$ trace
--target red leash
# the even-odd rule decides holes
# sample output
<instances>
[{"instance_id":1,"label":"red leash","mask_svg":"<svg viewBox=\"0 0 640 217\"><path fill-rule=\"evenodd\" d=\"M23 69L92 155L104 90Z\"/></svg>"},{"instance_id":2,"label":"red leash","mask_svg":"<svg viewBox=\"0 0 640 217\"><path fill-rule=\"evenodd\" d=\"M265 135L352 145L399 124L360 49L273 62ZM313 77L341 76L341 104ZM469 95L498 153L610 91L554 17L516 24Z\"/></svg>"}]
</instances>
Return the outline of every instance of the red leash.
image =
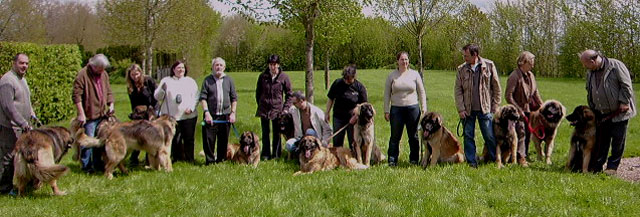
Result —
<instances>
[{"instance_id":1,"label":"red leash","mask_svg":"<svg viewBox=\"0 0 640 217\"><path fill-rule=\"evenodd\" d=\"M530 133L531 133L539 139L542 140L546 137L545 132L544 126L545 125L541 124L535 128L532 128L532 127L527 116L524 116L524 119L528 129ZM543 132L542 133L540 136L539 132Z\"/></svg>"}]
</instances>

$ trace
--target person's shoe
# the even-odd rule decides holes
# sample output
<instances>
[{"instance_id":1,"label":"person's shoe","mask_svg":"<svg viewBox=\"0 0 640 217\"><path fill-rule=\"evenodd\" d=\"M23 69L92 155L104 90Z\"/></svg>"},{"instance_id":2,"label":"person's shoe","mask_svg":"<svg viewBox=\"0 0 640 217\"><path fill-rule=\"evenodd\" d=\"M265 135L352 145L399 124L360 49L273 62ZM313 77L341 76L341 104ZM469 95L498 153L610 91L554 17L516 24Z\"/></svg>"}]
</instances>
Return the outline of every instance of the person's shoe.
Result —
<instances>
[{"instance_id":1,"label":"person's shoe","mask_svg":"<svg viewBox=\"0 0 640 217\"><path fill-rule=\"evenodd\" d=\"M418 165L418 161L416 160L410 160L410 162L409 163L414 165Z\"/></svg>"},{"instance_id":2,"label":"person's shoe","mask_svg":"<svg viewBox=\"0 0 640 217\"><path fill-rule=\"evenodd\" d=\"M522 166L523 167L527 167L529 166L527 161L526 158L519 158L518 160L518 164Z\"/></svg>"},{"instance_id":3,"label":"person's shoe","mask_svg":"<svg viewBox=\"0 0 640 217\"><path fill-rule=\"evenodd\" d=\"M396 167L397 165L397 163L394 157L389 157L388 162L389 167Z\"/></svg>"},{"instance_id":4,"label":"person's shoe","mask_svg":"<svg viewBox=\"0 0 640 217\"><path fill-rule=\"evenodd\" d=\"M609 176L615 176L617 174L617 170L613 169L608 169L604 170L604 173Z\"/></svg>"},{"instance_id":5,"label":"person's shoe","mask_svg":"<svg viewBox=\"0 0 640 217\"><path fill-rule=\"evenodd\" d=\"M477 169L478 167L478 165L476 164L469 164L470 167L474 169Z\"/></svg>"},{"instance_id":6,"label":"person's shoe","mask_svg":"<svg viewBox=\"0 0 640 217\"><path fill-rule=\"evenodd\" d=\"M16 197L18 194L17 190L14 188L15 189L11 189L11 191L7 194L10 196Z\"/></svg>"}]
</instances>

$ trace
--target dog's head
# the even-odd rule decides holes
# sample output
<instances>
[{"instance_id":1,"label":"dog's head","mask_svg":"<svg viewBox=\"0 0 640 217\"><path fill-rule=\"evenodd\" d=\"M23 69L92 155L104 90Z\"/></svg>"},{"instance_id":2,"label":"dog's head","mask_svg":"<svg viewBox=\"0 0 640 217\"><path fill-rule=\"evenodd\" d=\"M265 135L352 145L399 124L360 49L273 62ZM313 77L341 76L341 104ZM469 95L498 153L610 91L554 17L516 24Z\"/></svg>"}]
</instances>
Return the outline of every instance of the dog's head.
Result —
<instances>
[{"instance_id":1,"label":"dog's head","mask_svg":"<svg viewBox=\"0 0 640 217\"><path fill-rule=\"evenodd\" d=\"M595 116L594 112L587 106L581 105L579 106L578 106L574 109L573 113L569 114L566 118L570 123L573 126L584 126L588 124L591 125L595 125Z\"/></svg>"},{"instance_id":2,"label":"dog's head","mask_svg":"<svg viewBox=\"0 0 640 217\"><path fill-rule=\"evenodd\" d=\"M354 114L358 116L358 124L361 125L365 125L369 123L370 123L374 122L372 121L376 113L373 107L370 103L361 103L353 110Z\"/></svg>"},{"instance_id":3,"label":"dog's head","mask_svg":"<svg viewBox=\"0 0 640 217\"><path fill-rule=\"evenodd\" d=\"M131 114L128 115L129 119L134 120L151 120L155 118L155 111L153 107L154 106L138 105L140 106L136 106Z\"/></svg>"},{"instance_id":4,"label":"dog's head","mask_svg":"<svg viewBox=\"0 0 640 217\"><path fill-rule=\"evenodd\" d=\"M521 118L520 112L515 106L511 105L504 105L506 106L501 106L496 113L496 117L494 119L495 124L498 124L501 128L511 130L515 130L515 127L519 120L520 122L522 117Z\"/></svg>"},{"instance_id":5,"label":"dog's head","mask_svg":"<svg viewBox=\"0 0 640 217\"><path fill-rule=\"evenodd\" d=\"M313 136L306 136L302 138L297 142L296 146L297 148L301 158L307 159L311 159L315 153L316 151L320 150L321 146L322 146L321 141L317 138Z\"/></svg>"},{"instance_id":6,"label":"dog's head","mask_svg":"<svg viewBox=\"0 0 640 217\"><path fill-rule=\"evenodd\" d=\"M562 119L566 112L566 110L563 105L559 102L554 100L548 100L548 101L543 104L543 105L540 109L540 114L544 117L547 122L552 123L559 123Z\"/></svg>"},{"instance_id":7,"label":"dog's head","mask_svg":"<svg viewBox=\"0 0 640 217\"><path fill-rule=\"evenodd\" d=\"M422 119L420 122L420 125L423 131L423 138L428 138L442 128L442 118L438 113L432 112L428 112Z\"/></svg>"},{"instance_id":8,"label":"dog's head","mask_svg":"<svg viewBox=\"0 0 640 217\"><path fill-rule=\"evenodd\" d=\"M242 150L247 156L251 155L251 153L260 148L259 139L258 135L250 131L245 131L240 137L240 150Z\"/></svg>"},{"instance_id":9,"label":"dog's head","mask_svg":"<svg viewBox=\"0 0 640 217\"><path fill-rule=\"evenodd\" d=\"M289 113L282 113L279 115L278 122L278 123L280 127L280 132L286 132L293 131L293 119L291 114Z\"/></svg>"}]
</instances>

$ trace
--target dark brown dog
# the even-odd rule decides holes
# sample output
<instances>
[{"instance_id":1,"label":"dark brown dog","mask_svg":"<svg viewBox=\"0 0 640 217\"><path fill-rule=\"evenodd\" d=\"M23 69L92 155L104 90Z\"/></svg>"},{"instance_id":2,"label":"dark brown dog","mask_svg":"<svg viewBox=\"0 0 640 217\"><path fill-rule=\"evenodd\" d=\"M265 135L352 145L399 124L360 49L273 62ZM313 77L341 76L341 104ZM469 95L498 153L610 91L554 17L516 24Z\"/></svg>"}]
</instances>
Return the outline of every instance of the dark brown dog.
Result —
<instances>
[{"instance_id":1,"label":"dark brown dog","mask_svg":"<svg viewBox=\"0 0 640 217\"><path fill-rule=\"evenodd\" d=\"M155 118L156 116L153 106L139 105L134 108L132 113L128 116L130 120L151 120Z\"/></svg>"},{"instance_id":2,"label":"dark brown dog","mask_svg":"<svg viewBox=\"0 0 640 217\"><path fill-rule=\"evenodd\" d=\"M241 164L250 164L256 167L260 161L260 140L257 134L249 131L243 133L240 137L240 144L229 144L227 150L226 159L230 159L234 162Z\"/></svg>"},{"instance_id":3,"label":"dark brown dog","mask_svg":"<svg viewBox=\"0 0 640 217\"><path fill-rule=\"evenodd\" d=\"M503 168L503 163L515 163L517 156L517 145L518 136L516 130L516 126L520 120L522 121L519 110L514 105L505 105L498 108L497 112L495 113L493 126L496 143L496 162L499 168Z\"/></svg>"},{"instance_id":4,"label":"dark brown dog","mask_svg":"<svg viewBox=\"0 0 640 217\"><path fill-rule=\"evenodd\" d=\"M290 113L283 113L279 115L278 121L280 128L280 132L283 137L284 135L285 141L289 139L294 138L294 130L293 119Z\"/></svg>"},{"instance_id":5,"label":"dark brown dog","mask_svg":"<svg viewBox=\"0 0 640 217\"><path fill-rule=\"evenodd\" d=\"M305 136L298 141L297 145L299 153L300 171L298 171L293 175L307 174L319 171L331 170L339 166L345 167L349 169L365 169L369 167L358 162L352 155L350 150L346 148L340 147L325 148L317 137L309 136Z\"/></svg>"},{"instance_id":6,"label":"dark brown dog","mask_svg":"<svg viewBox=\"0 0 640 217\"><path fill-rule=\"evenodd\" d=\"M460 143L450 130L443 126L442 122L442 118L438 113L432 112L428 112L422 119L420 123L422 130L421 137L424 148L424 153L422 158L421 165L425 168L429 165L434 166L437 162L456 163L464 162L464 157L463 150Z\"/></svg>"},{"instance_id":7,"label":"dark brown dog","mask_svg":"<svg viewBox=\"0 0 640 217\"><path fill-rule=\"evenodd\" d=\"M552 164L551 159L551 155L553 151L556 134L562 119L566 113L566 110L562 104L555 100L547 100L538 110L531 113L530 116L530 124L533 129L541 129L538 134L542 133L545 136L541 139L532 132L531 138L538 154L538 160L545 159L547 164ZM545 142L545 148L543 151L540 143Z\"/></svg>"},{"instance_id":8,"label":"dark brown dog","mask_svg":"<svg viewBox=\"0 0 640 217\"><path fill-rule=\"evenodd\" d=\"M353 115L357 116L357 122L354 126L353 134L354 142L354 146L353 148L355 151L357 161L369 167L372 160L376 164L384 161L386 157L375 143L374 117L376 113L373 107L370 103L362 103L353 108Z\"/></svg>"},{"instance_id":9,"label":"dark brown dog","mask_svg":"<svg viewBox=\"0 0 640 217\"><path fill-rule=\"evenodd\" d=\"M27 186L33 184L36 189L40 187L42 183L48 183L52 188L55 195L62 195L66 194L57 187L57 179L69 171L68 167L58 164L69 148L74 141L70 131L63 127L49 127L32 130L24 133L17 140L14 151L14 182L17 187L19 195L24 195Z\"/></svg>"},{"instance_id":10,"label":"dark brown dog","mask_svg":"<svg viewBox=\"0 0 640 217\"><path fill-rule=\"evenodd\" d=\"M594 112L587 106L582 105L575 108L572 114L568 115L566 118L574 128L574 131L571 138L571 143L566 168L575 171L581 171L584 173L588 172L588 168L592 153L595 147L596 125L596 118Z\"/></svg>"}]
</instances>

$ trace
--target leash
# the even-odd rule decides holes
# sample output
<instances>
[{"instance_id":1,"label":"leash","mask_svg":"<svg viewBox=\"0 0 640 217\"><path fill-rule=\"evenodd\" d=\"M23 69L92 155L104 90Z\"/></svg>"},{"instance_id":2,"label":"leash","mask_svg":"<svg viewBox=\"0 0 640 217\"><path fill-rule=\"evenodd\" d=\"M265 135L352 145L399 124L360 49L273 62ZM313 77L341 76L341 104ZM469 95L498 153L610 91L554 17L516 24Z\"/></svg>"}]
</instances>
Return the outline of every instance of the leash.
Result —
<instances>
[{"instance_id":1,"label":"leash","mask_svg":"<svg viewBox=\"0 0 640 217\"><path fill-rule=\"evenodd\" d=\"M523 116L526 124L527 126L527 130L539 139L542 140L546 137L545 132L544 124L541 123L540 125L534 128L531 125L527 116ZM543 133L540 135L539 131Z\"/></svg>"},{"instance_id":2,"label":"leash","mask_svg":"<svg viewBox=\"0 0 640 217\"><path fill-rule=\"evenodd\" d=\"M239 133L234 123L231 123L227 120L212 120L211 125L216 124L223 124L230 123L234 133L235 137L239 140L240 138ZM201 124L204 126L206 124L208 124L204 121L203 120Z\"/></svg>"},{"instance_id":3,"label":"leash","mask_svg":"<svg viewBox=\"0 0 640 217\"><path fill-rule=\"evenodd\" d=\"M349 124L351 123L347 124L333 134L328 138L327 139L326 143L327 142L328 144L328 140L329 141L338 134L345 129L350 125L352 124Z\"/></svg>"},{"instance_id":4,"label":"leash","mask_svg":"<svg viewBox=\"0 0 640 217\"><path fill-rule=\"evenodd\" d=\"M168 105L167 96L168 94L166 90L163 90L164 92L163 102L161 103L160 104L160 105L156 113L158 114L156 114L159 118L163 105L163 104L167 104L166 106L167 108L167 115L170 115L171 113L169 109L170 109L169 105ZM161 86L160 88L162 88ZM165 84L166 86L166 83Z\"/></svg>"},{"instance_id":5,"label":"leash","mask_svg":"<svg viewBox=\"0 0 640 217\"><path fill-rule=\"evenodd\" d=\"M460 127L462 123L463 126L463 131L464 129L464 125L466 125L466 119L459 119L459 121L457 125L456 132L458 137L462 137L462 134L460 134Z\"/></svg>"}]
</instances>

